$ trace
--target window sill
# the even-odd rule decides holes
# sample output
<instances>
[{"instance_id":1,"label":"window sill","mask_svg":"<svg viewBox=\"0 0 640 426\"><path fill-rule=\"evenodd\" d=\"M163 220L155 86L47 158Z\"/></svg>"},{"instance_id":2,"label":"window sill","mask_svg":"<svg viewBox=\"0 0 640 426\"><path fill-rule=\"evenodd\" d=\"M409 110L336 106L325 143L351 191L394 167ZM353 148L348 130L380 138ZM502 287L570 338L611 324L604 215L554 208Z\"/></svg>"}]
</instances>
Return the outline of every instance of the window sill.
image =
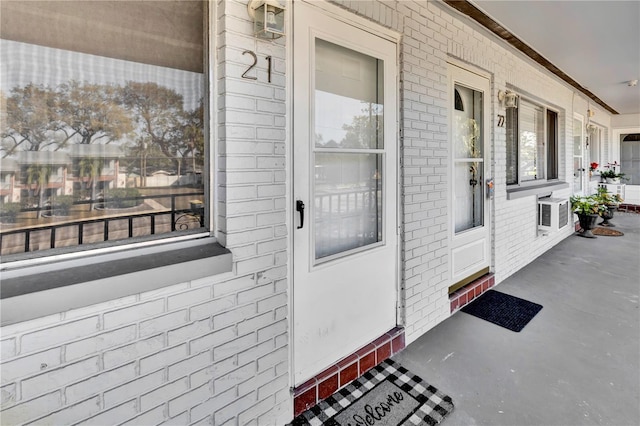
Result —
<instances>
[{"instance_id":1,"label":"window sill","mask_svg":"<svg viewBox=\"0 0 640 426\"><path fill-rule=\"evenodd\" d=\"M85 258L60 261L3 271L0 296L1 318L2 325L14 323L61 312L193 280L232 271L232 253L211 238L193 240L167 243L149 247L128 250Z\"/></svg>"},{"instance_id":2,"label":"window sill","mask_svg":"<svg viewBox=\"0 0 640 426\"><path fill-rule=\"evenodd\" d=\"M560 181L554 181L552 182L546 182L539 184L523 186L518 186L511 188L507 188L507 199L512 200L526 197L534 195L536 196L548 193L552 191L569 188L569 183Z\"/></svg>"}]
</instances>

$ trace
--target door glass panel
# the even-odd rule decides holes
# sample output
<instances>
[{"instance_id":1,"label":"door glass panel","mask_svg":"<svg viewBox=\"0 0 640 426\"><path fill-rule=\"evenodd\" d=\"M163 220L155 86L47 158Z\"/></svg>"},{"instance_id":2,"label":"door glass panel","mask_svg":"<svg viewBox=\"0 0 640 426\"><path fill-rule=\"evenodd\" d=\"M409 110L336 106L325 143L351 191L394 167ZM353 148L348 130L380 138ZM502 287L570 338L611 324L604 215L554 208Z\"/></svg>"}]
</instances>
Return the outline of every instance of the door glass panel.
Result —
<instances>
[{"instance_id":1,"label":"door glass panel","mask_svg":"<svg viewBox=\"0 0 640 426\"><path fill-rule=\"evenodd\" d=\"M382 207L384 143L383 130L383 61L356 51L316 38L315 101L313 155L313 209L315 245L315 259L327 260L340 253L362 248L382 241L383 211ZM368 152L359 153L360 149Z\"/></svg>"},{"instance_id":2,"label":"door glass panel","mask_svg":"<svg viewBox=\"0 0 640 426\"><path fill-rule=\"evenodd\" d=\"M315 221L315 260L346 251L362 247L382 241L382 168L383 154L329 153L316 153L315 158L314 217Z\"/></svg>"},{"instance_id":3,"label":"door glass panel","mask_svg":"<svg viewBox=\"0 0 640 426\"><path fill-rule=\"evenodd\" d=\"M483 188L482 183L484 179L483 172L482 162L457 162L454 169L456 186L455 189L455 231L459 232L479 226L483 226Z\"/></svg>"},{"instance_id":4,"label":"door glass panel","mask_svg":"<svg viewBox=\"0 0 640 426\"><path fill-rule=\"evenodd\" d=\"M315 142L315 146L322 148L371 149L383 148L383 61L338 45L316 38Z\"/></svg>"},{"instance_id":5,"label":"door glass panel","mask_svg":"<svg viewBox=\"0 0 640 426\"><path fill-rule=\"evenodd\" d=\"M484 167L483 154L483 93L455 84L454 93L458 99L454 108L453 127L454 171L454 195L455 231L459 232L483 225L484 217L483 183L484 179L483 171Z\"/></svg>"}]
</instances>

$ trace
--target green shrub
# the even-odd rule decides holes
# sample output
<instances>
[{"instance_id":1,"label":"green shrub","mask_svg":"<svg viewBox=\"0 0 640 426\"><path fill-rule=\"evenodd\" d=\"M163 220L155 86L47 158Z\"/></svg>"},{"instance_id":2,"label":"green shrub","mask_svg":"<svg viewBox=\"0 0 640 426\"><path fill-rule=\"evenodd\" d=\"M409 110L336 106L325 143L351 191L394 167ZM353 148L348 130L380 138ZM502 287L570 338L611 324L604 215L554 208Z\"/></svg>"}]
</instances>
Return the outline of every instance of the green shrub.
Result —
<instances>
[{"instance_id":1,"label":"green shrub","mask_svg":"<svg viewBox=\"0 0 640 426\"><path fill-rule=\"evenodd\" d=\"M74 197L71 195L63 195L59 196L55 196L52 200L53 215L64 216L68 216L70 212L72 206L74 202Z\"/></svg>"},{"instance_id":2,"label":"green shrub","mask_svg":"<svg viewBox=\"0 0 640 426\"><path fill-rule=\"evenodd\" d=\"M134 188L116 188L105 191L105 207L110 208L130 208L141 204L142 200L134 198L136 197L140 197L140 193L138 189Z\"/></svg>"},{"instance_id":3,"label":"green shrub","mask_svg":"<svg viewBox=\"0 0 640 426\"><path fill-rule=\"evenodd\" d=\"M11 223L15 222L18 214L21 210L21 206L20 203L2 203L0 206L0 220L7 223Z\"/></svg>"}]
</instances>

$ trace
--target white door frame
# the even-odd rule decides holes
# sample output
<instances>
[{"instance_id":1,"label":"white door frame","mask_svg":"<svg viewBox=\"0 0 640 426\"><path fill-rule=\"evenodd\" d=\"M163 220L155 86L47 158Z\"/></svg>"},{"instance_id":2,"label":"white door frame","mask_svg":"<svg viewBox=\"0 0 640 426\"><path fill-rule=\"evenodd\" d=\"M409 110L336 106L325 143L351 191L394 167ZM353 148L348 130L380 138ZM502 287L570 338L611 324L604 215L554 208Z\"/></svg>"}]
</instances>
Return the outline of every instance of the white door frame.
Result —
<instances>
[{"instance_id":1,"label":"white door frame","mask_svg":"<svg viewBox=\"0 0 640 426\"><path fill-rule=\"evenodd\" d=\"M620 154L621 156L621 149L620 145L621 143L620 139L621 135L625 134L636 133L640 133L640 127L634 126L630 126L628 127L617 127L612 129L612 138L611 149L609 153L610 157L609 158L615 161L616 160L621 161Z\"/></svg>"},{"instance_id":2,"label":"white door frame","mask_svg":"<svg viewBox=\"0 0 640 426\"><path fill-rule=\"evenodd\" d=\"M397 44L401 41L401 34L370 21L323 0L292 0L289 16L286 24L288 36L286 42L287 56L287 64L286 68L287 76L287 117L288 139L286 154L288 158L288 166L286 171L287 185L288 231L288 244L290 248L288 252L287 274L290 278L288 288L289 292L288 303L289 329L289 378L291 385L295 387L295 360L294 325L295 321L293 305L294 301L294 271L293 258L294 236L299 213L294 210L295 197L292 179L294 174L293 117L295 113L294 106L294 86L293 81L295 77L293 71L294 56L293 41L295 37L293 21L295 17L295 8L297 4L304 3L315 8L318 12ZM395 109L396 119L395 149L397 161L396 168L396 206L395 215L398 240L395 262L396 266L396 300L400 301L404 296L401 292L400 251L400 219L402 210L400 200L400 155L399 132L400 126L399 103L400 99L399 84L399 49L396 49L395 65L397 71L395 84L396 100L395 105L387 106ZM396 324L403 326L405 318L404 311L400 308L404 303L396 303Z\"/></svg>"},{"instance_id":3,"label":"white door frame","mask_svg":"<svg viewBox=\"0 0 640 426\"><path fill-rule=\"evenodd\" d=\"M449 194L448 201L449 223L450 230L449 235L449 259L450 265L449 287L455 285L466 278L472 277L486 268L491 270L493 263L493 224L492 200L486 198L486 179L492 178L492 131L493 127L491 93L491 75L468 65L454 60L448 60L448 90L450 98L448 103L449 117L449 141L450 156L448 168L449 178ZM484 223L482 229L471 228L456 235L455 226L455 195L454 191L455 155L453 145L453 127L454 105L453 94L456 83L473 88L471 79L482 79L482 85L486 84L486 90L483 90L483 131L483 178L480 183L484 206ZM473 235L481 232L485 234L485 241L483 246L486 260L481 268L472 266L463 275L455 275L453 253L455 246L468 239L471 241ZM454 75L459 72L467 73L471 80L465 81L461 77L459 82Z\"/></svg>"}]
</instances>

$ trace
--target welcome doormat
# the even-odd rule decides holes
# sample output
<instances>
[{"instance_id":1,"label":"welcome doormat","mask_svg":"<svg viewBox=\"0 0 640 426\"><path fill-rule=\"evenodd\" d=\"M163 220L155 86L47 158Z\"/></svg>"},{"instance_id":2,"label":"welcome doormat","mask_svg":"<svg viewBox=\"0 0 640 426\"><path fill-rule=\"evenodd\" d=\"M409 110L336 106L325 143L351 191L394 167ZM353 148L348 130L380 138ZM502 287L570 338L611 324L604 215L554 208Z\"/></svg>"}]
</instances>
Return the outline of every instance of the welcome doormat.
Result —
<instances>
[{"instance_id":1,"label":"welcome doormat","mask_svg":"<svg viewBox=\"0 0 640 426\"><path fill-rule=\"evenodd\" d=\"M394 361L387 359L350 384L301 414L292 421L291 425L296 426L300 425L359 426L435 425L439 424L454 408L451 398L425 382Z\"/></svg>"},{"instance_id":2,"label":"welcome doormat","mask_svg":"<svg viewBox=\"0 0 640 426\"><path fill-rule=\"evenodd\" d=\"M480 297L461 309L464 312L516 332L520 332L543 307L538 304L513 296L493 290L489 290Z\"/></svg>"},{"instance_id":3,"label":"welcome doormat","mask_svg":"<svg viewBox=\"0 0 640 426\"><path fill-rule=\"evenodd\" d=\"M624 236L623 232L615 230L608 228L597 227L591 231L594 235L603 236Z\"/></svg>"}]
</instances>

